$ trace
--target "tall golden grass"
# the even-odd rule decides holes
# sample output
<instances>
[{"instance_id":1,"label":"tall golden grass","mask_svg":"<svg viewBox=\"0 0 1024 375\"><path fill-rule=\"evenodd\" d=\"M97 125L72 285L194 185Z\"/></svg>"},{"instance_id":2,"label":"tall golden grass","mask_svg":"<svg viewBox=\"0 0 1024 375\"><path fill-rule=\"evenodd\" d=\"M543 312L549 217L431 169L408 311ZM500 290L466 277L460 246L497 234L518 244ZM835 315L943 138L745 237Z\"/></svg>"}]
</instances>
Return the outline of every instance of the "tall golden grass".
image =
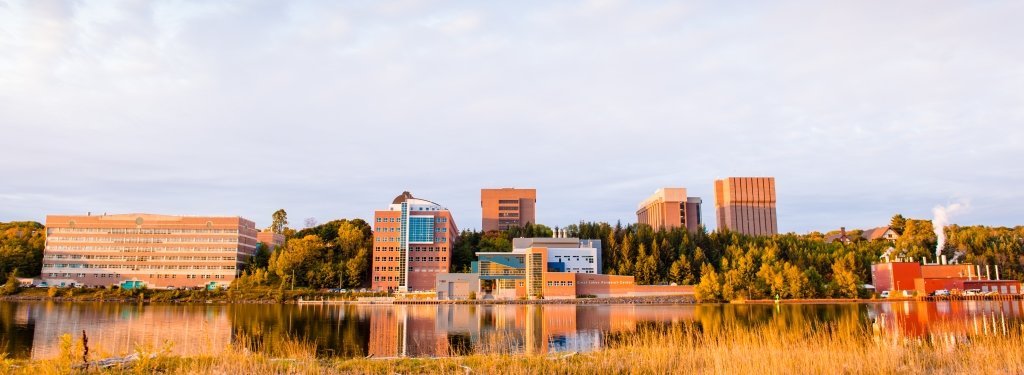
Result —
<instances>
[{"instance_id":1,"label":"tall golden grass","mask_svg":"<svg viewBox=\"0 0 1024 375\"><path fill-rule=\"evenodd\" d=\"M857 322L835 322L830 324L797 326L773 323L752 328L735 325L708 327L695 323L641 327L631 332L607 334L604 338L606 348L596 352L568 354L511 354L500 348L523 344L513 339L496 339L478 345L475 350L497 349L496 353L432 359L419 358L367 359L318 358L316 345L305 341L284 339L270 343L242 339L216 355L184 358L170 355L166 349L140 349L155 356L126 367L93 372L150 374L275 374L354 373L406 374L429 373L460 374L594 374L617 373L656 374L710 373L721 374L925 374L940 373L1015 374L1024 373L1024 337L1019 326L984 335L970 335L962 332L918 337L889 333ZM67 338L60 358L40 361L0 361L0 373L43 375L70 373L79 344Z\"/></svg>"}]
</instances>

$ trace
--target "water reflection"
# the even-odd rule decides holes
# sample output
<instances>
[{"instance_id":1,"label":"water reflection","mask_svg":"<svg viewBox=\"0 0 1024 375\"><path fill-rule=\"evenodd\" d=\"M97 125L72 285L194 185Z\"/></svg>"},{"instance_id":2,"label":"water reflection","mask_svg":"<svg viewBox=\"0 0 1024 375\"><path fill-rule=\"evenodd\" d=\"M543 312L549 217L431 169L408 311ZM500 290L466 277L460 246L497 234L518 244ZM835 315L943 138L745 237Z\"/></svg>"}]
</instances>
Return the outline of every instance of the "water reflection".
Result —
<instances>
[{"instance_id":1,"label":"water reflection","mask_svg":"<svg viewBox=\"0 0 1024 375\"><path fill-rule=\"evenodd\" d=\"M1010 331L1020 327L1024 301L948 301L926 302L908 301L904 302L872 305L867 314L874 321L873 328L877 333L896 338L937 338L948 341L952 338L959 338L961 342L972 336L986 335L1007 335Z\"/></svg>"},{"instance_id":2,"label":"water reflection","mask_svg":"<svg viewBox=\"0 0 1024 375\"><path fill-rule=\"evenodd\" d=\"M923 339L934 342L960 342L977 335L1004 334L1021 326L1022 301L944 301L865 304L759 305L372 305L360 306L230 305L150 305L95 303L0 303L0 350L15 358L51 358L59 353L59 336L68 332L78 337L84 329L89 335L93 354L125 354L141 346L158 348L173 342L172 352L183 355L212 354L239 342L257 350L272 351L287 338L314 342L322 356L354 357L371 355L376 357L461 355L474 352L539 353L594 350L609 344L610 340L643 327L657 327L687 323L709 334L726 329L767 325L780 330L830 329L857 332L873 332L877 336L896 340Z\"/></svg>"}]
</instances>

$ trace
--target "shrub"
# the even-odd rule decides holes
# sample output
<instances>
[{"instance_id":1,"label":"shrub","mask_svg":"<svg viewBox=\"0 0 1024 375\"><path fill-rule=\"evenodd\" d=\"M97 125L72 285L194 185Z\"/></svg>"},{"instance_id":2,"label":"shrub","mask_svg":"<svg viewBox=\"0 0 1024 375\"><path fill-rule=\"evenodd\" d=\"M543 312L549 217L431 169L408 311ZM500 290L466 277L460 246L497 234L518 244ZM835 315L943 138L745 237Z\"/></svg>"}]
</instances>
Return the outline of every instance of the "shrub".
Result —
<instances>
[{"instance_id":1,"label":"shrub","mask_svg":"<svg viewBox=\"0 0 1024 375\"><path fill-rule=\"evenodd\" d=\"M9 273L7 281L0 290L0 295L9 295L16 294L20 289L20 285L17 279L17 270L13 270L13 271Z\"/></svg>"},{"instance_id":2,"label":"shrub","mask_svg":"<svg viewBox=\"0 0 1024 375\"><path fill-rule=\"evenodd\" d=\"M57 296L59 291L57 287L55 286L51 286L48 288L47 295L48 297L53 298Z\"/></svg>"}]
</instances>

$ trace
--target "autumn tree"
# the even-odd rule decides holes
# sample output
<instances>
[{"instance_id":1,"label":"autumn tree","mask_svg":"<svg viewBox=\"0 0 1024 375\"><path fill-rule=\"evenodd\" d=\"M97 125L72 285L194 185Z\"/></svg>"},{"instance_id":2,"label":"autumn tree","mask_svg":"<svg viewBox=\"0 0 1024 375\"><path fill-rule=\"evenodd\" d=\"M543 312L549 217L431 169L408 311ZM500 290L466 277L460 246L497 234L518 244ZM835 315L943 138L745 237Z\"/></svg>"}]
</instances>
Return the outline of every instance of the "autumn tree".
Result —
<instances>
[{"instance_id":1,"label":"autumn tree","mask_svg":"<svg viewBox=\"0 0 1024 375\"><path fill-rule=\"evenodd\" d=\"M695 287L695 298L701 302L716 302L722 300L722 284L719 275L711 265L707 263L704 263L701 268L701 272L702 276L700 282Z\"/></svg>"},{"instance_id":2,"label":"autumn tree","mask_svg":"<svg viewBox=\"0 0 1024 375\"><path fill-rule=\"evenodd\" d=\"M286 210L282 209L279 209L272 214L272 223L269 229L274 233L283 234L288 223Z\"/></svg>"}]
</instances>

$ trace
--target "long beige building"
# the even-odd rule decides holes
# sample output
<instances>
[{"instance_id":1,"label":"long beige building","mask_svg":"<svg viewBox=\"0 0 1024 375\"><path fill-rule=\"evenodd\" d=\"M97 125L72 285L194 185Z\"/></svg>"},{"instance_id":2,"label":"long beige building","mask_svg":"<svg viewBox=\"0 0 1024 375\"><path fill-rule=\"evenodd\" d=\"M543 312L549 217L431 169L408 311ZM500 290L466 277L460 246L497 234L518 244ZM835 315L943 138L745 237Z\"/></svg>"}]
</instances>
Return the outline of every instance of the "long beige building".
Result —
<instances>
[{"instance_id":1,"label":"long beige building","mask_svg":"<svg viewBox=\"0 0 1024 375\"><path fill-rule=\"evenodd\" d=\"M511 227L524 226L528 223L536 224L536 189L498 188L496 189L481 189L482 231L506 230Z\"/></svg>"},{"instance_id":2,"label":"long beige building","mask_svg":"<svg viewBox=\"0 0 1024 375\"><path fill-rule=\"evenodd\" d=\"M776 210L776 194L774 177L731 177L715 181L715 192L716 196L715 205L718 228L755 236L770 236L778 233Z\"/></svg>"},{"instance_id":3,"label":"long beige building","mask_svg":"<svg viewBox=\"0 0 1024 375\"><path fill-rule=\"evenodd\" d=\"M638 205L637 216L638 223L650 225L656 230L661 229L668 230L683 227L692 232L698 231L701 224L701 199L696 197L687 197L687 190L683 188L661 188Z\"/></svg>"},{"instance_id":4,"label":"long beige building","mask_svg":"<svg viewBox=\"0 0 1024 375\"><path fill-rule=\"evenodd\" d=\"M199 217L146 214L122 214L118 215L77 216L49 215L46 219L47 234L41 278L50 286L107 286L164 288L228 286L242 270L247 259L256 252L257 234L254 222L240 217Z\"/></svg>"}]
</instances>

